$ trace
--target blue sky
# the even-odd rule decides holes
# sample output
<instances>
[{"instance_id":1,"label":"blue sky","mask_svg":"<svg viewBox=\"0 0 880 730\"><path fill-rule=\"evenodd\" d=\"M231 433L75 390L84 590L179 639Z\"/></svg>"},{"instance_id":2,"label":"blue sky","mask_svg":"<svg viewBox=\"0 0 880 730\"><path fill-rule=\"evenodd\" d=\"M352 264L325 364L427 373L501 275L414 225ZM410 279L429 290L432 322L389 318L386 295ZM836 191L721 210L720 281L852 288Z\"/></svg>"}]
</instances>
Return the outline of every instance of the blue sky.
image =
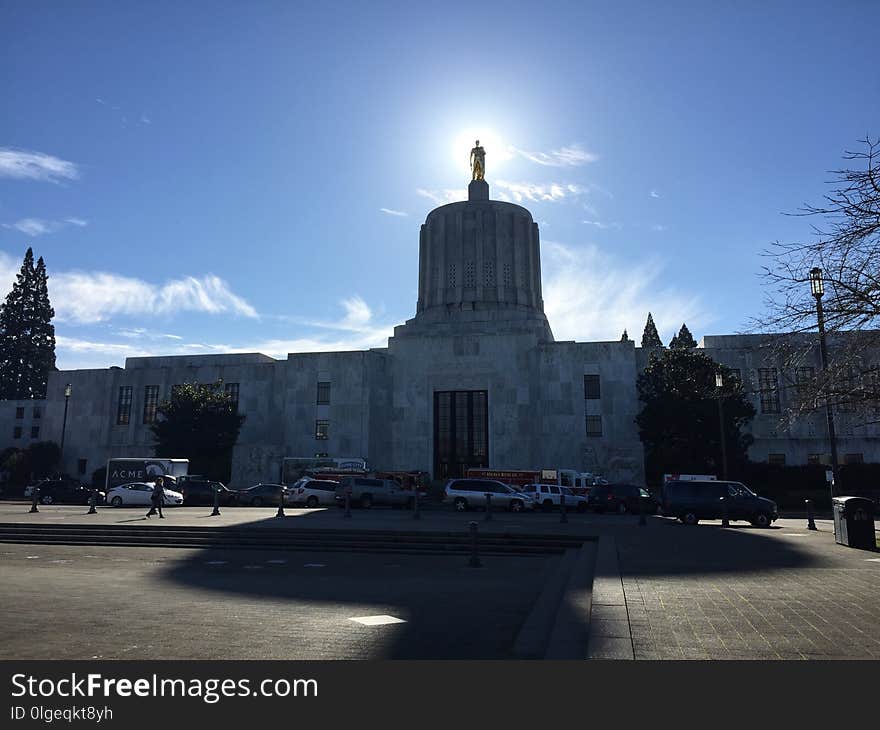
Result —
<instances>
[{"instance_id":1,"label":"blue sky","mask_svg":"<svg viewBox=\"0 0 880 730\"><path fill-rule=\"evenodd\" d=\"M876 65L877 2L679 3L329 3L5 2L0 5L0 279L5 293L28 245L48 262L61 368L121 366L126 355L260 351L283 358L287 352L383 346L392 327L415 314L419 224L436 204L462 198L468 180L467 155L476 133L485 146L492 197L525 204L541 226L545 306L557 339L618 339L624 326L637 339L650 309L665 341L686 321L696 336L741 331L762 309L761 250L773 241L808 236L809 221L782 215L820 198L845 149L880 133L880 77Z\"/></svg>"}]
</instances>

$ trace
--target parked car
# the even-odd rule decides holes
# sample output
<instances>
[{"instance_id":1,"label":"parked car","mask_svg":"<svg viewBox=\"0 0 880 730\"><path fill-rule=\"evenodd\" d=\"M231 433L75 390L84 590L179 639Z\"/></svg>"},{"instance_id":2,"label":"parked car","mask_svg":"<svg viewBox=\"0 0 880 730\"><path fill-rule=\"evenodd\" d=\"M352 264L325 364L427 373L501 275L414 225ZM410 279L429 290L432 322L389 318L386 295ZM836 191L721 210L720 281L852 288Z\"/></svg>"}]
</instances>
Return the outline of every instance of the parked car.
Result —
<instances>
[{"instance_id":1,"label":"parked car","mask_svg":"<svg viewBox=\"0 0 880 730\"><path fill-rule=\"evenodd\" d=\"M587 497L576 494L568 487L542 484L525 484L522 491L532 499L536 508L542 508L548 511L561 506L561 496L565 495L566 510L586 511L588 504Z\"/></svg>"},{"instance_id":2,"label":"parked car","mask_svg":"<svg viewBox=\"0 0 880 730\"><path fill-rule=\"evenodd\" d=\"M81 505L88 504L92 493L91 489L74 481L64 480L47 480L38 484L39 492L39 502L44 505L55 504L74 504ZM103 504L105 500L105 493L98 490L95 495L97 504Z\"/></svg>"},{"instance_id":3,"label":"parked car","mask_svg":"<svg viewBox=\"0 0 880 730\"><path fill-rule=\"evenodd\" d=\"M508 509L514 512L519 512L529 509L534 509L536 503L527 493L517 491L505 484L493 480L475 479L452 479L446 483L444 490L444 503L451 503L456 511L463 512L476 507L486 507L486 493L492 494L492 505L498 508Z\"/></svg>"},{"instance_id":4,"label":"parked car","mask_svg":"<svg viewBox=\"0 0 880 730\"><path fill-rule=\"evenodd\" d=\"M214 505L215 491L219 491L219 504L225 506L236 503L237 494L236 490L231 490L220 482L205 480L186 479L178 482L178 488L183 497L183 505Z\"/></svg>"},{"instance_id":5,"label":"parked car","mask_svg":"<svg viewBox=\"0 0 880 730\"><path fill-rule=\"evenodd\" d=\"M412 506L415 497L412 490L403 490L395 480L364 477L347 476L342 478L335 492L335 500L340 506L344 505L346 494L348 494L351 506L356 506L366 509L376 506L382 506L401 507Z\"/></svg>"},{"instance_id":6,"label":"parked car","mask_svg":"<svg viewBox=\"0 0 880 730\"><path fill-rule=\"evenodd\" d=\"M702 519L722 519L725 502L729 520L745 520L758 527L770 527L778 517L778 509L775 502L757 495L740 482L716 481L670 481L665 484L662 505L664 515L676 517L684 524L695 525Z\"/></svg>"},{"instance_id":7,"label":"parked car","mask_svg":"<svg viewBox=\"0 0 880 730\"><path fill-rule=\"evenodd\" d=\"M637 514L640 510L640 500L644 500L644 511L649 514L657 512L659 508L659 502L650 492L636 485L623 484L594 485L588 498L590 508L599 513L608 512L616 512L623 514L628 512Z\"/></svg>"},{"instance_id":8,"label":"parked car","mask_svg":"<svg viewBox=\"0 0 880 730\"><path fill-rule=\"evenodd\" d=\"M292 503L303 504L308 507L313 508L323 505L333 505L337 504L336 491L340 485L340 481L314 479L304 476L290 487Z\"/></svg>"},{"instance_id":9,"label":"parked car","mask_svg":"<svg viewBox=\"0 0 880 730\"><path fill-rule=\"evenodd\" d=\"M129 506L150 506L154 484L142 482L136 482L112 487L106 495L107 502L114 507ZM183 495L176 491L164 488L163 506L178 506L183 504Z\"/></svg>"},{"instance_id":10,"label":"parked car","mask_svg":"<svg viewBox=\"0 0 880 730\"><path fill-rule=\"evenodd\" d=\"M285 505L292 504L292 494L290 489L284 485L272 483L260 483L249 488L237 491L235 499L237 505L258 507L265 506L277 506L279 501L279 491L283 492Z\"/></svg>"}]
</instances>

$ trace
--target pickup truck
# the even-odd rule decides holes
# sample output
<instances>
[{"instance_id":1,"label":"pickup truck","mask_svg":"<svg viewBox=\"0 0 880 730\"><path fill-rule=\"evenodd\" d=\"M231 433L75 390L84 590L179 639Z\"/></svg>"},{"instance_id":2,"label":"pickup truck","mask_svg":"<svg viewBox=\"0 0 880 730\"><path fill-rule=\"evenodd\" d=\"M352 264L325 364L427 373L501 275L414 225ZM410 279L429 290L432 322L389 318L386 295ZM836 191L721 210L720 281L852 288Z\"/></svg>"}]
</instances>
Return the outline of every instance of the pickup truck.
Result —
<instances>
[{"instance_id":1,"label":"pickup truck","mask_svg":"<svg viewBox=\"0 0 880 730\"><path fill-rule=\"evenodd\" d=\"M403 490L394 480L363 477L347 476L340 479L340 486L336 488L335 500L340 506L344 506L346 493L349 495L350 506L368 509L374 506L411 507L415 496L413 490Z\"/></svg>"}]
</instances>

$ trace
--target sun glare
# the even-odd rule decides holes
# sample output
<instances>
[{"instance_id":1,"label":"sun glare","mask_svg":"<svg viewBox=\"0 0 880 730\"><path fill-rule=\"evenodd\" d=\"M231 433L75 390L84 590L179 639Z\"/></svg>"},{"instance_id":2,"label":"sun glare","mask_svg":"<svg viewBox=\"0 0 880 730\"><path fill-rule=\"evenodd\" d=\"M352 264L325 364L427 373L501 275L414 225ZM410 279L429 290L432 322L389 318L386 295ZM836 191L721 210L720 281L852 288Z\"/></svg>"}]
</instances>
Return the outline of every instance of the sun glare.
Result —
<instances>
[{"instance_id":1,"label":"sun glare","mask_svg":"<svg viewBox=\"0 0 880 730\"><path fill-rule=\"evenodd\" d=\"M502 137L491 129L487 128L473 128L461 132L455 137L451 150L456 170L460 170L465 174L470 174L469 154L477 139L486 151L486 164L488 176L496 176L499 169L503 163L513 157L510 144L504 141Z\"/></svg>"}]
</instances>

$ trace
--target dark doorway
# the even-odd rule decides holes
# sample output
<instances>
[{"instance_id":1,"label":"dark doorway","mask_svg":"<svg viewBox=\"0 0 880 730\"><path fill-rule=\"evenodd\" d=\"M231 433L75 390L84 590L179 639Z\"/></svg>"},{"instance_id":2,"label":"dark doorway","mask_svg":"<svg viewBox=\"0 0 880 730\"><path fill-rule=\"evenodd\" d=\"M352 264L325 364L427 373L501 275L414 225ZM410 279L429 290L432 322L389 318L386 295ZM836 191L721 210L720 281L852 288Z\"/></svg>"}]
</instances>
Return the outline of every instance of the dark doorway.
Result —
<instances>
[{"instance_id":1,"label":"dark doorway","mask_svg":"<svg viewBox=\"0 0 880 730\"><path fill-rule=\"evenodd\" d=\"M462 477L468 468L488 467L488 395L486 390L478 391L438 391L434 393L434 478L440 479Z\"/></svg>"}]
</instances>

